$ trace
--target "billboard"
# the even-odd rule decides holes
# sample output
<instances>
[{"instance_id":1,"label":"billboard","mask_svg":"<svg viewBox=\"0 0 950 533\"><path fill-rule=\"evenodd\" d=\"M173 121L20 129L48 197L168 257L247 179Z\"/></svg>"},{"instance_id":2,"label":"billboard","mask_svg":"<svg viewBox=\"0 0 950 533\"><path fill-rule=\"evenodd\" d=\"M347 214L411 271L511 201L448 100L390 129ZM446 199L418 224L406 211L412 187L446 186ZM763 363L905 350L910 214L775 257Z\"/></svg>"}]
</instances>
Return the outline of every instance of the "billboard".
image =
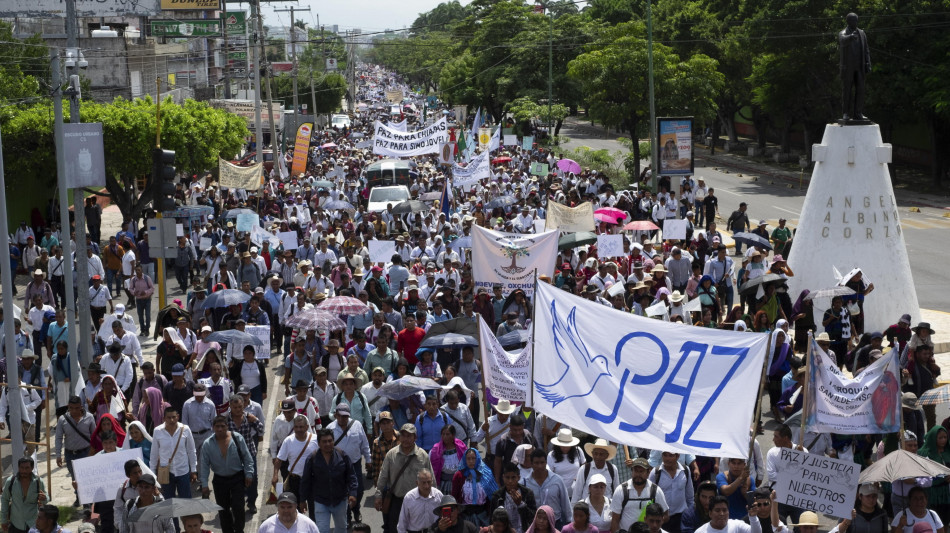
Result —
<instances>
[{"instance_id":1,"label":"billboard","mask_svg":"<svg viewBox=\"0 0 950 533\"><path fill-rule=\"evenodd\" d=\"M218 19L159 19L150 21L151 35L157 37L181 38L198 37L221 37L222 20ZM246 17L244 12L229 12L226 19L228 35L244 35L246 31Z\"/></svg>"},{"instance_id":2,"label":"billboard","mask_svg":"<svg viewBox=\"0 0 950 533\"><path fill-rule=\"evenodd\" d=\"M162 0L140 0L133 2L126 0L76 0L75 4L77 17L108 17L131 16L155 16L160 14ZM51 17L66 18L66 3L62 0L3 0L0 4L0 17Z\"/></svg>"},{"instance_id":3,"label":"billboard","mask_svg":"<svg viewBox=\"0 0 950 533\"><path fill-rule=\"evenodd\" d=\"M221 10L221 0L161 0L161 8L164 10Z\"/></svg>"},{"instance_id":4,"label":"billboard","mask_svg":"<svg viewBox=\"0 0 950 533\"><path fill-rule=\"evenodd\" d=\"M668 117L666 118L657 118L657 130L659 176L692 175L694 171L692 134L693 117Z\"/></svg>"}]
</instances>

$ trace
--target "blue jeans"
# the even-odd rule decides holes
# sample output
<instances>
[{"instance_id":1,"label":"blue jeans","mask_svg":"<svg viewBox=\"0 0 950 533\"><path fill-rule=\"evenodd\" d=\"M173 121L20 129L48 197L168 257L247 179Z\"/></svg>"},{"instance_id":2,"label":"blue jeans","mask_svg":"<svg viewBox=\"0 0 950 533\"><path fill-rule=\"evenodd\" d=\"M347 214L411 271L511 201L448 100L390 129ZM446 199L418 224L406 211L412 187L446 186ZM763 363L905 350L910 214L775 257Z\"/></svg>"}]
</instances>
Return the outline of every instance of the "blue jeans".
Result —
<instances>
[{"instance_id":1,"label":"blue jeans","mask_svg":"<svg viewBox=\"0 0 950 533\"><path fill-rule=\"evenodd\" d=\"M119 271L106 268L105 271L106 278L105 280L105 284L112 294L114 296L121 294L121 278L118 274Z\"/></svg>"},{"instance_id":2,"label":"blue jeans","mask_svg":"<svg viewBox=\"0 0 950 533\"><path fill-rule=\"evenodd\" d=\"M143 334L149 330L151 321L151 298L145 298L143 299L136 299L136 308L139 320L140 332Z\"/></svg>"},{"instance_id":3,"label":"blue jeans","mask_svg":"<svg viewBox=\"0 0 950 533\"><path fill-rule=\"evenodd\" d=\"M704 227L704 222L705 218L704 216L705 212L704 207L702 200L694 200L694 206L693 210L696 218L696 227Z\"/></svg>"},{"instance_id":4,"label":"blue jeans","mask_svg":"<svg viewBox=\"0 0 950 533\"><path fill-rule=\"evenodd\" d=\"M344 498L341 502L332 506L325 505L317 502L310 502L312 505L312 518L317 525L320 532L325 533L331 533L330 523L331 515L335 526L332 533L346 533L347 527L347 509L348 499Z\"/></svg>"},{"instance_id":5,"label":"blue jeans","mask_svg":"<svg viewBox=\"0 0 950 533\"><path fill-rule=\"evenodd\" d=\"M161 484L161 491L163 496L166 500L173 497L186 498L192 498L191 487L190 474L179 475L169 474L170 483L166 484Z\"/></svg>"},{"instance_id":6,"label":"blue jeans","mask_svg":"<svg viewBox=\"0 0 950 533\"><path fill-rule=\"evenodd\" d=\"M246 499L248 507L252 508L256 508L256 504L258 496L258 463L257 456L253 455L254 463L254 473L252 482L250 486L245 488Z\"/></svg>"}]
</instances>

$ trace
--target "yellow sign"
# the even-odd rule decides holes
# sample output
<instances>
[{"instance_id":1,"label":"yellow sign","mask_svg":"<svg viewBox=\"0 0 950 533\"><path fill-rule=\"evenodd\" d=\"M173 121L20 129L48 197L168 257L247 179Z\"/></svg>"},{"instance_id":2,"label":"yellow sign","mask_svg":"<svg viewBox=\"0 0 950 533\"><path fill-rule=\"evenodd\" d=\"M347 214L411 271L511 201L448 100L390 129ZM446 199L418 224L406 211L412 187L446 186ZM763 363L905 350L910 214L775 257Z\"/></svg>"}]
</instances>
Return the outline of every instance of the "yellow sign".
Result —
<instances>
[{"instance_id":1,"label":"yellow sign","mask_svg":"<svg viewBox=\"0 0 950 533\"><path fill-rule=\"evenodd\" d=\"M221 10L221 4L220 0L161 0L161 10Z\"/></svg>"},{"instance_id":2,"label":"yellow sign","mask_svg":"<svg viewBox=\"0 0 950 533\"><path fill-rule=\"evenodd\" d=\"M479 143L479 147L483 150L487 150L491 139L491 132L490 128L480 128L478 136Z\"/></svg>"}]
</instances>

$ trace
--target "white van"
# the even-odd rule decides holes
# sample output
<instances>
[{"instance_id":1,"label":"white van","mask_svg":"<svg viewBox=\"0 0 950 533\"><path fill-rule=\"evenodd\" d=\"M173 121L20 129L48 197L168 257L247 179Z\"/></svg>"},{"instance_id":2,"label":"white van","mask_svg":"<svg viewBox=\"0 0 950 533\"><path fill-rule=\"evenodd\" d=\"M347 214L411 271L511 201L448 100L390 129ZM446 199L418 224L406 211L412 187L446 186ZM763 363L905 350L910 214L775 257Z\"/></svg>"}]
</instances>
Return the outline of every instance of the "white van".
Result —
<instances>
[{"instance_id":1,"label":"white van","mask_svg":"<svg viewBox=\"0 0 950 533\"><path fill-rule=\"evenodd\" d=\"M374 187L370 192L368 200L367 211L372 212L381 212L386 210L388 204L396 205L399 203L410 199L411 195L409 189L404 185L397 185L393 186L388 186Z\"/></svg>"}]
</instances>

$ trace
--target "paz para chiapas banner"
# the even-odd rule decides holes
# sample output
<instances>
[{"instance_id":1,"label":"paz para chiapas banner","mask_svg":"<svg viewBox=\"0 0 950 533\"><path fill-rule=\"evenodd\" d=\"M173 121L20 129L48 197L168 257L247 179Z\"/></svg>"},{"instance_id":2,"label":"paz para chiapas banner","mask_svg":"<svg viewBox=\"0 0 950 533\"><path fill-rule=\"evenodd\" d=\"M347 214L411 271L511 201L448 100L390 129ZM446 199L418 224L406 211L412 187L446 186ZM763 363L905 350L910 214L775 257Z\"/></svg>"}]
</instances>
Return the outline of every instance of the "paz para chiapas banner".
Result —
<instances>
[{"instance_id":1,"label":"paz para chiapas banner","mask_svg":"<svg viewBox=\"0 0 950 533\"><path fill-rule=\"evenodd\" d=\"M769 335L685 326L636 316L575 296L546 283L539 283L535 295L533 403L536 410L570 427L626 445L707 456L747 457L750 432Z\"/></svg>"},{"instance_id":2,"label":"paz para chiapas banner","mask_svg":"<svg viewBox=\"0 0 950 533\"><path fill-rule=\"evenodd\" d=\"M496 284L500 284L506 294L518 289L524 290L529 296L534 290L535 274L553 276L554 265L557 253L558 231L550 231L538 234L518 234L498 232L473 225L472 238L472 256L473 276L477 286L490 288Z\"/></svg>"},{"instance_id":3,"label":"paz para chiapas banner","mask_svg":"<svg viewBox=\"0 0 950 533\"><path fill-rule=\"evenodd\" d=\"M423 129L412 132L402 132L379 123L375 124L373 142L373 153L390 157L407 157L439 152L442 144L449 142L450 138L446 119L442 118L434 124Z\"/></svg>"}]
</instances>

